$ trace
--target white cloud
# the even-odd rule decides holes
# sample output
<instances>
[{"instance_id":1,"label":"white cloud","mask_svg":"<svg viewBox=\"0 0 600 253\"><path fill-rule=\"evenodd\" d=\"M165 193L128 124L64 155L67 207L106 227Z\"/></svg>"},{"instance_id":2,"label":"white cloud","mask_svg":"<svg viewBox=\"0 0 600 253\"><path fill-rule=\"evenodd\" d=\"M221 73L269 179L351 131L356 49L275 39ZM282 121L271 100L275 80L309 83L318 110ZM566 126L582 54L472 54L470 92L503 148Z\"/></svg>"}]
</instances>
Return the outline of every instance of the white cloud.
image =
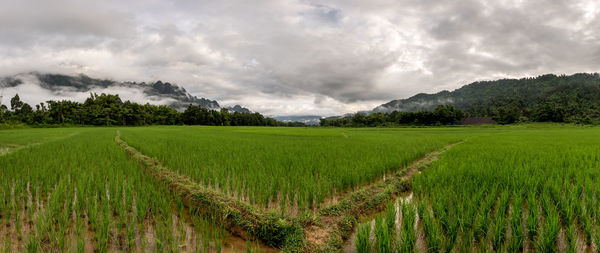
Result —
<instances>
[{"instance_id":1,"label":"white cloud","mask_svg":"<svg viewBox=\"0 0 600 253\"><path fill-rule=\"evenodd\" d=\"M38 79L34 75L26 74L20 74L16 76L24 82L17 86L2 89L2 93L3 99L2 103L6 105L10 105L10 99L18 93L21 100L29 104L33 107L41 103L45 103L49 100L68 100L80 102L84 102L89 97L91 93L102 94L102 93L113 94L118 94L124 102L127 100L143 104L150 102L150 103L158 105L168 105L175 101L174 99L154 96L148 96L143 90L122 86L117 86L109 88L103 88L99 87L83 92L63 87L62 89L52 91L40 86Z\"/></svg>"},{"instance_id":2,"label":"white cloud","mask_svg":"<svg viewBox=\"0 0 600 253\"><path fill-rule=\"evenodd\" d=\"M195 95L217 100L223 104L241 104L264 114L316 114L333 115L368 109L388 100L406 97L419 92L431 92L455 88L476 80L554 73L595 72L600 67L599 8L595 0L560 1L537 0L523 1L493 1L377 0L373 1L349 0L315 1L310 0L254 1L237 0L219 1L177 0L173 1L143 0L122 1L66 0L51 1L33 0L7 0L0 3L0 75L37 71L72 74L82 73L95 77L126 81L144 81L163 80L179 84ZM22 97L42 97L46 95L41 91L33 89Z\"/></svg>"}]
</instances>

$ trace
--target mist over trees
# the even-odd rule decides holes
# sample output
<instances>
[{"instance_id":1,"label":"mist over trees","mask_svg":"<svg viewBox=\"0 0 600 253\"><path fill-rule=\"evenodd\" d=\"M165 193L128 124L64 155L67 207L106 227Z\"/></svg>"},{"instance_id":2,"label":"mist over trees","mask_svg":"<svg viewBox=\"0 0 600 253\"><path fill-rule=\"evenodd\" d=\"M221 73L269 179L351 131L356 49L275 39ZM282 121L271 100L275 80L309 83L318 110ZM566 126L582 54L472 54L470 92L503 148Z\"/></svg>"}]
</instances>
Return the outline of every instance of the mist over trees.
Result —
<instances>
[{"instance_id":1,"label":"mist over trees","mask_svg":"<svg viewBox=\"0 0 600 253\"><path fill-rule=\"evenodd\" d=\"M0 123L7 123L11 124L20 123L31 125L82 125L105 126L132 126L155 125L175 125L179 124L196 125L231 126L299 126L304 124L298 123L284 123L271 118L265 117L259 113L237 112L231 113L228 109L213 110L190 104L183 112L179 112L171 107L166 105L139 104L128 101L123 102L118 95L93 93L82 103L66 100L56 101L52 100L36 105L34 110L29 104L23 102L17 93L10 101L10 109L5 105L0 105Z\"/></svg>"},{"instance_id":2,"label":"mist over trees","mask_svg":"<svg viewBox=\"0 0 600 253\"><path fill-rule=\"evenodd\" d=\"M472 115L487 115L502 124L508 124L518 122L557 122L587 124L600 124L600 76L597 72L593 74L577 74L569 76L544 75L536 78L528 78L516 80L499 80L495 82L506 86L505 91L495 89L494 97L485 102L480 102L473 105L466 111ZM490 85L491 82L481 83L480 86Z\"/></svg>"},{"instance_id":3,"label":"mist over trees","mask_svg":"<svg viewBox=\"0 0 600 253\"><path fill-rule=\"evenodd\" d=\"M444 91L434 94L419 94L407 99L397 100L381 105L378 109L386 111L410 111L433 110L439 104L450 104L463 111L470 117L490 117L502 124L508 124L518 122L559 122L585 124L600 124L600 76L597 72L592 74L584 73L570 75L556 75L550 74L527 78L517 79L504 79L492 81L483 81L471 83L453 91Z\"/></svg>"},{"instance_id":4,"label":"mist over trees","mask_svg":"<svg viewBox=\"0 0 600 253\"><path fill-rule=\"evenodd\" d=\"M453 125L460 124L465 115L463 111L457 110L453 105L440 105L435 110L429 111L406 112L394 111L390 113L386 113L378 112L369 114L357 113L352 116L350 116L339 118L321 119L320 124L322 126L349 127L366 127L387 126L410 125L423 126L446 125Z\"/></svg>"},{"instance_id":5,"label":"mist over trees","mask_svg":"<svg viewBox=\"0 0 600 253\"><path fill-rule=\"evenodd\" d=\"M379 107L387 112L360 113L340 118L327 118L320 121L321 126L360 127L410 125L423 126L460 124L463 119L469 117L489 117L501 124L508 124L520 122L555 122L585 124L600 124L600 74L553 75L544 75L533 78L507 79L471 83L451 92L446 91L435 94L419 94L407 99L392 101ZM178 124L197 125L234 126L304 126L297 122L284 123L257 113L245 112L233 112L227 109L212 110L202 106L189 104L183 112L177 111L172 106L162 105L140 104L128 101L123 102L118 95L92 93L83 103L66 100L52 100L32 106L22 101L18 94L11 98L8 104L0 104L0 123L10 124L21 123L29 125L85 125L108 126L174 125ZM172 86L157 82L160 90L168 89ZM435 105L435 101L452 101L448 104Z\"/></svg>"}]
</instances>

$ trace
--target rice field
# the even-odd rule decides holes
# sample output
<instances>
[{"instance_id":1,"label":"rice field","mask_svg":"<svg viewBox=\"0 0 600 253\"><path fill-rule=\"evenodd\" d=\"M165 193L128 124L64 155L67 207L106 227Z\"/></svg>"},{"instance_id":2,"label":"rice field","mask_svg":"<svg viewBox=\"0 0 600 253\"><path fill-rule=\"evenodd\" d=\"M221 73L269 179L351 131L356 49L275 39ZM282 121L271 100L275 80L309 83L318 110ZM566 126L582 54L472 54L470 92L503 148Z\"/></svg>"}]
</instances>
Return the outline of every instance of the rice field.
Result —
<instances>
[{"instance_id":1,"label":"rice field","mask_svg":"<svg viewBox=\"0 0 600 253\"><path fill-rule=\"evenodd\" d=\"M210 217L195 217L183 208L182 203L142 171L114 142L115 129L32 129L0 132L1 143L28 145L0 157L0 245L2 252L84 252L149 251L158 252L182 250L181 245L188 245L183 250L212 249L222 247L227 234L215 224Z\"/></svg>"},{"instance_id":2,"label":"rice field","mask_svg":"<svg viewBox=\"0 0 600 253\"><path fill-rule=\"evenodd\" d=\"M413 197L408 201L400 201L400 208L387 207L387 212L359 226L354 242L355 252L411 252L415 251L442 252L588 252L599 250L600 238L600 128L550 127L516 129L505 132L479 136L457 145L445 153L431 166L415 177L413 183ZM381 225L393 221L392 210L399 210L398 227Z\"/></svg>"},{"instance_id":3,"label":"rice field","mask_svg":"<svg viewBox=\"0 0 600 253\"><path fill-rule=\"evenodd\" d=\"M429 128L276 128L254 127L178 127L19 129L0 131L0 203L0 252L269 252L278 250L254 240L245 240L232 235L220 223L223 217L201 211L202 207L190 206L166 184L148 172L114 140L118 130L122 140L185 179L243 203L276 220L275 224L292 223L304 228L321 224L319 210L332 206L350 193L384 180L429 153L454 144L429 165L407 175L412 183L405 195L388 203L380 214L360 218L365 222L349 227L354 231L345 252L583 252L597 251L600 239L600 128L542 124L512 126Z\"/></svg>"},{"instance_id":4,"label":"rice field","mask_svg":"<svg viewBox=\"0 0 600 253\"><path fill-rule=\"evenodd\" d=\"M122 129L121 133L123 140L142 152L164 163L167 167L189 176L195 180L262 207L277 207L296 206L303 210L319 206L334 195L343 193L383 177L387 173L397 170L427 153L458 141L470 134L460 129L331 129L247 128L174 127Z\"/></svg>"}]
</instances>

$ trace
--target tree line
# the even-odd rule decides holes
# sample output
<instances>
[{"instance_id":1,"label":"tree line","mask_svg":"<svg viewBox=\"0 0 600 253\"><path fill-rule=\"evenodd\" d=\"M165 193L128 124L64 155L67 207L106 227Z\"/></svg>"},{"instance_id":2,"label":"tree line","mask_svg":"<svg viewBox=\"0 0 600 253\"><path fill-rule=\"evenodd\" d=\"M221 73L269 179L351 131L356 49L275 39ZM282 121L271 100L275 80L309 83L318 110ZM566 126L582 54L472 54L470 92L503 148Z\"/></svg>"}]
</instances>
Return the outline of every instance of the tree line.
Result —
<instances>
[{"instance_id":1,"label":"tree line","mask_svg":"<svg viewBox=\"0 0 600 253\"><path fill-rule=\"evenodd\" d=\"M179 112L171 107L166 105L140 104L128 101L123 102L118 95L92 93L83 103L66 100L57 101L53 100L38 104L34 108L21 100L17 93L10 101L10 109L5 105L0 105L0 123L16 124L21 123L29 125L82 125L105 126L132 126L155 125L178 125L182 124L191 125L236 126L302 126L302 123L284 123L257 113L237 112L231 112L227 109L213 110L190 104L183 112Z\"/></svg>"},{"instance_id":2,"label":"tree line","mask_svg":"<svg viewBox=\"0 0 600 253\"><path fill-rule=\"evenodd\" d=\"M473 83L453 92L453 99L457 108L463 109L467 114L475 116L487 116L502 124L508 124L520 122L556 122L582 124L600 124L600 76L597 72L592 74L581 73L568 76L549 74L531 78L513 79L506 79Z\"/></svg>"},{"instance_id":3,"label":"tree line","mask_svg":"<svg viewBox=\"0 0 600 253\"><path fill-rule=\"evenodd\" d=\"M406 111L434 110L437 105L450 104L463 111L470 117L490 117L500 124L507 124L519 122L560 122L582 124L600 124L600 73L579 73L571 75L560 75L548 74L535 77L516 79L504 79L489 81L480 81L471 83L453 91L443 91L433 94L427 94L421 93L406 99L394 100L380 106L382 109Z\"/></svg>"},{"instance_id":4,"label":"tree line","mask_svg":"<svg viewBox=\"0 0 600 253\"><path fill-rule=\"evenodd\" d=\"M320 124L322 126L347 127L366 127L389 126L399 126L403 125L424 126L447 125L451 125L460 124L462 119L465 117L465 113L451 105L441 105L433 110L429 111L404 112L398 111L387 113L378 112L369 114L357 113L353 115L339 118L327 118L321 119Z\"/></svg>"}]
</instances>

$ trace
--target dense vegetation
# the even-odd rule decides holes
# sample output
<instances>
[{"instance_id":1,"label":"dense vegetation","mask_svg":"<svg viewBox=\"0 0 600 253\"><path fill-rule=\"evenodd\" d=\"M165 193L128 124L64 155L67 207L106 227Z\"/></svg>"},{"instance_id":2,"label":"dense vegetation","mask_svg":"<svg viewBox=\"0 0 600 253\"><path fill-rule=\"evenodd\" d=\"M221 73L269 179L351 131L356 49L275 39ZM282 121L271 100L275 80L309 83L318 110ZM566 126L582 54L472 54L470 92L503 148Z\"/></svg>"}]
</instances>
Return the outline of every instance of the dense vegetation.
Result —
<instances>
[{"instance_id":1,"label":"dense vegetation","mask_svg":"<svg viewBox=\"0 0 600 253\"><path fill-rule=\"evenodd\" d=\"M450 104L472 116L487 116L492 117L500 123L511 123L521 121L550 122L593 123L600 123L600 76L597 72L593 74L575 74L570 76L562 75L558 76L550 74L533 78L511 79L504 79L493 81L484 81L472 83L453 91L443 91L436 94L419 94L407 99L391 101L376 108L375 110L384 112L397 110L406 111L433 110L437 105Z\"/></svg>"},{"instance_id":2,"label":"dense vegetation","mask_svg":"<svg viewBox=\"0 0 600 253\"><path fill-rule=\"evenodd\" d=\"M462 111L456 109L451 105L441 105L436 107L434 111L428 111L406 112L395 111L388 113L377 112L366 115L362 113L357 113L351 116L339 118L327 118L321 119L320 124L322 126L349 127L365 127L388 126L411 125L421 126L450 125L459 124L465 115Z\"/></svg>"},{"instance_id":3,"label":"dense vegetation","mask_svg":"<svg viewBox=\"0 0 600 253\"><path fill-rule=\"evenodd\" d=\"M293 123L283 123L271 118L265 117L259 113L239 112L231 112L227 109L212 110L191 104L181 113L169 106L163 105L158 106L149 104L142 105L128 101L123 102L118 95L104 94L99 95L93 94L82 103L67 100L57 101L52 100L36 105L34 110L29 104L22 102L18 94L10 100L10 111L6 105L0 105L0 123L22 123L30 125L84 125L107 126L171 125L181 124L196 125L237 126L297 126L303 124Z\"/></svg>"}]
</instances>

